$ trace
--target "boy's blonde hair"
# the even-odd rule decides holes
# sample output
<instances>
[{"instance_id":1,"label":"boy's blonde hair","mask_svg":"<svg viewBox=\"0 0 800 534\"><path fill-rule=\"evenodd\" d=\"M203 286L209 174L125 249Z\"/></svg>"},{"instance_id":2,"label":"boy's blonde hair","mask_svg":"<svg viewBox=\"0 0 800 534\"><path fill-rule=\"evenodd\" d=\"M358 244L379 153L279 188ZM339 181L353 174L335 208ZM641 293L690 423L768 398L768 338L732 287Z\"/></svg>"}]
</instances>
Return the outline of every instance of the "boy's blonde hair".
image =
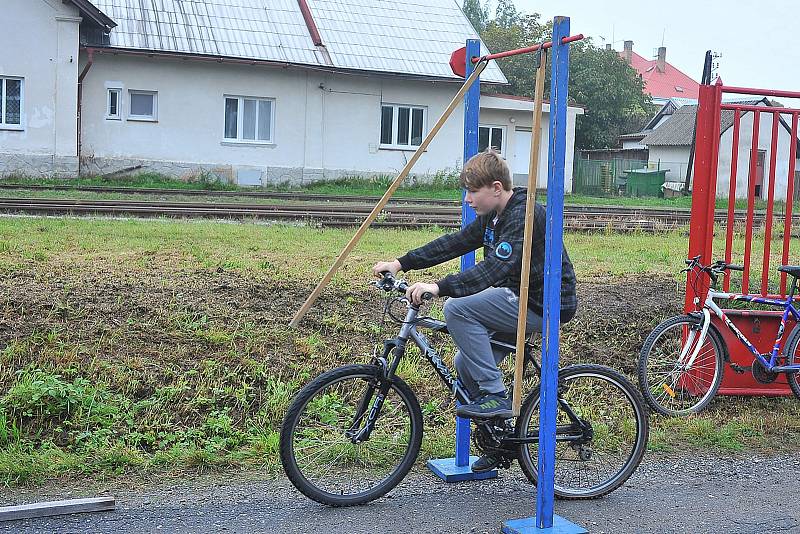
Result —
<instances>
[{"instance_id":1,"label":"boy's blonde hair","mask_svg":"<svg viewBox=\"0 0 800 534\"><path fill-rule=\"evenodd\" d=\"M504 190L508 191L512 189L512 183L510 170L504 159L493 149L490 148L474 156L468 160L461 173L459 178L461 186L466 189L472 190L476 190L486 186L490 186L494 181L499 181L502 185Z\"/></svg>"}]
</instances>

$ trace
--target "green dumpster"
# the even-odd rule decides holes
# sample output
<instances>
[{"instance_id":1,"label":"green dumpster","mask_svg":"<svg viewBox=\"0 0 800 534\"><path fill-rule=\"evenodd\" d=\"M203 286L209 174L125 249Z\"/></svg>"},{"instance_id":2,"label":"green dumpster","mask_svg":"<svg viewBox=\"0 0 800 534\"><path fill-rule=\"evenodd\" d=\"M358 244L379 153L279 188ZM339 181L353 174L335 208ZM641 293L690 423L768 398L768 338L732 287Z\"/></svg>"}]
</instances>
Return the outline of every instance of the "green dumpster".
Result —
<instances>
[{"instance_id":1,"label":"green dumpster","mask_svg":"<svg viewBox=\"0 0 800 534\"><path fill-rule=\"evenodd\" d=\"M627 171L628 178L626 187L628 196L635 197L643 197L647 196L656 197L662 194L661 188L665 181L665 177L669 169L652 169L645 168L641 169L632 169Z\"/></svg>"}]
</instances>

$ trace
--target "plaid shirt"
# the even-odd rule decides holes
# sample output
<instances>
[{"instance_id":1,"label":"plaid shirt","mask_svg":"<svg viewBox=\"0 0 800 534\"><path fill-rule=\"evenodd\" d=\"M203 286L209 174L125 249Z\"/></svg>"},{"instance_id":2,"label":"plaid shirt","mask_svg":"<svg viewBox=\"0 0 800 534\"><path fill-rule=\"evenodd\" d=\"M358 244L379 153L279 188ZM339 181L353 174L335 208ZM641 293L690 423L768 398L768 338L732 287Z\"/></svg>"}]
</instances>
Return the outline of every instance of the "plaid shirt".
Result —
<instances>
[{"instance_id":1,"label":"plaid shirt","mask_svg":"<svg viewBox=\"0 0 800 534\"><path fill-rule=\"evenodd\" d=\"M398 259L405 271L430 267L458 257L484 246L484 259L468 270L447 276L438 282L441 296L459 297L474 294L490 287L507 287L519 294L520 279L522 260L527 189L522 187L513 189L513 194L499 218L494 211L479 217L459 232L442 236L419 248L412 250ZM537 202L534 213L534 231L531 255L528 307L539 315L543 313L546 209ZM560 322L568 321L574 316L577 306L575 273L567 252L563 247L562 252L561 305Z\"/></svg>"}]
</instances>

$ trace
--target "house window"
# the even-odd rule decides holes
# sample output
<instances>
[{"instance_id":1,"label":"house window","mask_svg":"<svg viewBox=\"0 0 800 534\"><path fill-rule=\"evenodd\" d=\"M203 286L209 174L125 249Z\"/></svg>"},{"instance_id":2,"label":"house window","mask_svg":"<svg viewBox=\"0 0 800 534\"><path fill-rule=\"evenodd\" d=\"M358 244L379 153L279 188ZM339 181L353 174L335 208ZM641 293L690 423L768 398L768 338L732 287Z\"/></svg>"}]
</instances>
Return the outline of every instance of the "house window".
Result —
<instances>
[{"instance_id":1,"label":"house window","mask_svg":"<svg viewBox=\"0 0 800 534\"><path fill-rule=\"evenodd\" d=\"M404 148L417 147L421 145L425 129L426 113L426 108L403 105L384 104L381 109L380 144L382 148Z\"/></svg>"},{"instance_id":2,"label":"house window","mask_svg":"<svg viewBox=\"0 0 800 534\"><path fill-rule=\"evenodd\" d=\"M491 147L502 155L504 155L505 126L479 126L478 133L478 149L480 153L490 147Z\"/></svg>"},{"instance_id":3,"label":"house window","mask_svg":"<svg viewBox=\"0 0 800 534\"><path fill-rule=\"evenodd\" d=\"M106 119L111 119L118 120L121 118L120 109L121 93L121 89L108 89L107 100L107 108Z\"/></svg>"},{"instance_id":4,"label":"house window","mask_svg":"<svg viewBox=\"0 0 800 534\"><path fill-rule=\"evenodd\" d=\"M21 129L22 125L23 103L23 78L0 77L0 128L13 129Z\"/></svg>"},{"instance_id":5,"label":"house window","mask_svg":"<svg viewBox=\"0 0 800 534\"><path fill-rule=\"evenodd\" d=\"M147 91L129 90L129 110L127 120L157 121L157 92L153 91Z\"/></svg>"},{"instance_id":6,"label":"house window","mask_svg":"<svg viewBox=\"0 0 800 534\"><path fill-rule=\"evenodd\" d=\"M235 141L273 143L275 99L265 98L255 98L231 96L226 96L224 107L224 139Z\"/></svg>"}]
</instances>

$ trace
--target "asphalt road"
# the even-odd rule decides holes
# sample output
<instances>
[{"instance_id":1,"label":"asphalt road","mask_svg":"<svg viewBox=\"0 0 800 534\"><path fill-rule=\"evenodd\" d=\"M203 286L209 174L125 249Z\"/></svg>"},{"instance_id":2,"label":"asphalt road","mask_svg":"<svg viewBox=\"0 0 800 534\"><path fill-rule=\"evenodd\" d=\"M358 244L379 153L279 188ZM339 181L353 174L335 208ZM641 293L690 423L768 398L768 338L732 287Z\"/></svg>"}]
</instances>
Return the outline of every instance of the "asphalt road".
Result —
<instances>
[{"instance_id":1,"label":"asphalt road","mask_svg":"<svg viewBox=\"0 0 800 534\"><path fill-rule=\"evenodd\" d=\"M205 532L356 533L461 532L472 533L499 532L505 520L532 516L535 511L535 490L517 468L502 472L496 480L447 484L420 467L386 497L368 505L351 508L329 508L310 501L295 490L285 478L268 479L256 473L219 474L148 482L117 480L105 483L52 484L38 489L0 489L0 505L113 494L117 499L116 511L0 523L0 532L29 533L107 533L120 534L150 532L189 533ZM800 453L785 457L769 458L751 456L670 458L649 456L624 487L596 501L556 501L555 513L595 533L739 533L800 532L800 507L796 503L800 483L796 482Z\"/></svg>"}]
</instances>

